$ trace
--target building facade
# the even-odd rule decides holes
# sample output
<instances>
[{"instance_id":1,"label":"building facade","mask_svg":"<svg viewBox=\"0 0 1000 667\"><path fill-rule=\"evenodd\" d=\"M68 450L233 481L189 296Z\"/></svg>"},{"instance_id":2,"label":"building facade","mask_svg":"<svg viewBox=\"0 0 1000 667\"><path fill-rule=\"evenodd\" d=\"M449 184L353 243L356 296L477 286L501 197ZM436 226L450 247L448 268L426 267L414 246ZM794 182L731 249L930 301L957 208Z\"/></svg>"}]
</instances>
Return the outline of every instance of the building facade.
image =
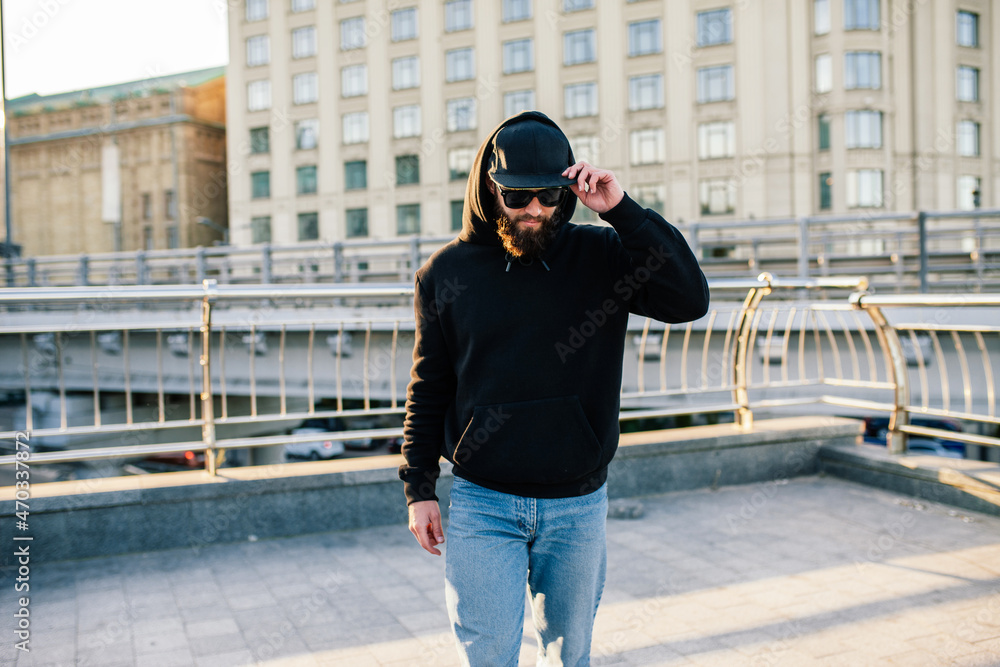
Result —
<instances>
[{"instance_id":1,"label":"building facade","mask_svg":"<svg viewBox=\"0 0 1000 667\"><path fill-rule=\"evenodd\" d=\"M578 157L615 171L631 195L679 224L696 219L737 219L961 208L1000 205L1000 66L995 37L1000 31L1000 11L990 0L637 0L244 0L230 9L230 65L227 78L231 228L235 244L452 234L458 228L468 168L483 137L504 118L528 107L545 112L566 131ZM579 206L577 220L592 219Z\"/></svg>"},{"instance_id":2,"label":"building facade","mask_svg":"<svg viewBox=\"0 0 1000 667\"><path fill-rule=\"evenodd\" d=\"M211 245L223 235L198 219L205 219L224 229L228 219L227 208L224 67L50 96L32 95L9 101L13 240L22 246L22 256L32 256L162 249Z\"/></svg>"}]
</instances>

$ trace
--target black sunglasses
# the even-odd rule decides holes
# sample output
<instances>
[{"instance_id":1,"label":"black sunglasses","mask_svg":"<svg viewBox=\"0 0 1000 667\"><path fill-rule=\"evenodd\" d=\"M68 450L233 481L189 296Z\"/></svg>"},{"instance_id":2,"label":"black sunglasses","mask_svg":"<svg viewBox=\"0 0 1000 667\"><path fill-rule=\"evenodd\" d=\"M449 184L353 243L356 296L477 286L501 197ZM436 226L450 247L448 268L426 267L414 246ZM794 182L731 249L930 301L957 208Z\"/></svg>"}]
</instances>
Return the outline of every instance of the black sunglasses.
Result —
<instances>
[{"instance_id":1,"label":"black sunglasses","mask_svg":"<svg viewBox=\"0 0 1000 667\"><path fill-rule=\"evenodd\" d=\"M539 202L542 206L549 207L558 205L563 199L567 190L563 187L541 189L537 190L523 189L508 190L501 187L499 190L505 206L511 209L520 209L526 207L530 203L533 198L537 197Z\"/></svg>"}]
</instances>

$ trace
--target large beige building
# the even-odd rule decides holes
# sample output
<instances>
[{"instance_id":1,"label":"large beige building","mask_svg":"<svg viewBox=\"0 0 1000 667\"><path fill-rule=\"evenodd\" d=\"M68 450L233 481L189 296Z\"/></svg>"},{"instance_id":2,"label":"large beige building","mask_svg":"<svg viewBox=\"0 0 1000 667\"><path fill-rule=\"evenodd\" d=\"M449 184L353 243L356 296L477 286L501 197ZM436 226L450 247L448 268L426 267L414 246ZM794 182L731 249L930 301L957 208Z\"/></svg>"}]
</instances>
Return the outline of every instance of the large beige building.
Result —
<instances>
[{"instance_id":1,"label":"large beige building","mask_svg":"<svg viewBox=\"0 0 1000 667\"><path fill-rule=\"evenodd\" d=\"M26 257L49 255L163 249L209 245L222 237L219 232L197 220L202 217L223 228L227 222L225 103L225 68L211 69L47 96L31 95L9 101L13 238Z\"/></svg>"},{"instance_id":2,"label":"large beige building","mask_svg":"<svg viewBox=\"0 0 1000 667\"><path fill-rule=\"evenodd\" d=\"M342 0L244 0L230 10L230 65L227 78L231 229L236 244L450 234L458 225L469 164L485 134L505 117L527 107L542 110L563 126L579 157L615 171L631 194L680 224L695 219L764 218L906 210L972 208L977 190L983 207L1000 205L1000 56L995 38L1000 32L1000 10L988 0Z\"/></svg>"}]
</instances>

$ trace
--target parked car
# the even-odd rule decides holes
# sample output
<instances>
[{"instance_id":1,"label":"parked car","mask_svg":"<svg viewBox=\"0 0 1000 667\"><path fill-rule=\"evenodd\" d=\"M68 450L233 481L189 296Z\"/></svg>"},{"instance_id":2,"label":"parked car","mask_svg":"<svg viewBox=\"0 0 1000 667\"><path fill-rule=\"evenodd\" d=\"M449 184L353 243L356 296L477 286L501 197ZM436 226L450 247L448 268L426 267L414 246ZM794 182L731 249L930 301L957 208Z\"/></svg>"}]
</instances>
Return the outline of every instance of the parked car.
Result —
<instances>
[{"instance_id":1,"label":"parked car","mask_svg":"<svg viewBox=\"0 0 1000 667\"><path fill-rule=\"evenodd\" d=\"M332 420L320 419L308 419L301 426L292 430L290 435L313 435L317 437L306 441L286 443L285 448L285 454L287 458L299 458L313 460L327 459L342 455L345 451L344 442L330 439L328 435L333 431L338 431L343 429L330 428Z\"/></svg>"},{"instance_id":2,"label":"parked car","mask_svg":"<svg viewBox=\"0 0 1000 667\"><path fill-rule=\"evenodd\" d=\"M944 456L951 456L955 458L965 458L965 443L959 441L942 438L935 438L912 436L908 440L908 450L913 451L917 448L927 453L937 453L945 449L951 454L938 454ZM885 445L888 432L889 417L864 417L865 431L863 437L865 442L873 444ZM955 420L936 418L911 418L910 423L915 426L944 430L958 433L963 432L962 424Z\"/></svg>"},{"instance_id":3,"label":"parked car","mask_svg":"<svg viewBox=\"0 0 1000 667\"><path fill-rule=\"evenodd\" d=\"M907 448L907 452L913 454L925 454L958 459L964 458L964 452L958 451L935 440L912 437L908 439Z\"/></svg>"}]
</instances>

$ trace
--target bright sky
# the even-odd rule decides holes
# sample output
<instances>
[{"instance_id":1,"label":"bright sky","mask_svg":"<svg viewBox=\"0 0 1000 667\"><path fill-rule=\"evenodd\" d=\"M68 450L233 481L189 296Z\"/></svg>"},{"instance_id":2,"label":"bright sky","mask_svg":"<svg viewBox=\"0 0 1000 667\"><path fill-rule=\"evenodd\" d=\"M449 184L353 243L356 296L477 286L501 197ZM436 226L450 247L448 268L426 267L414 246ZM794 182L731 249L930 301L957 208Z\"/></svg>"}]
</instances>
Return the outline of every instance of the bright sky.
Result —
<instances>
[{"instance_id":1,"label":"bright sky","mask_svg":"<svg viewBox=\"0 0 1000 667\"><path fill-rule=\"evenodd\" d=\"M11 99L35 92L43 95L143 79L228 64L227 8L234 0L2 0L6 98Z\"/></svg>"}]
</instances>

